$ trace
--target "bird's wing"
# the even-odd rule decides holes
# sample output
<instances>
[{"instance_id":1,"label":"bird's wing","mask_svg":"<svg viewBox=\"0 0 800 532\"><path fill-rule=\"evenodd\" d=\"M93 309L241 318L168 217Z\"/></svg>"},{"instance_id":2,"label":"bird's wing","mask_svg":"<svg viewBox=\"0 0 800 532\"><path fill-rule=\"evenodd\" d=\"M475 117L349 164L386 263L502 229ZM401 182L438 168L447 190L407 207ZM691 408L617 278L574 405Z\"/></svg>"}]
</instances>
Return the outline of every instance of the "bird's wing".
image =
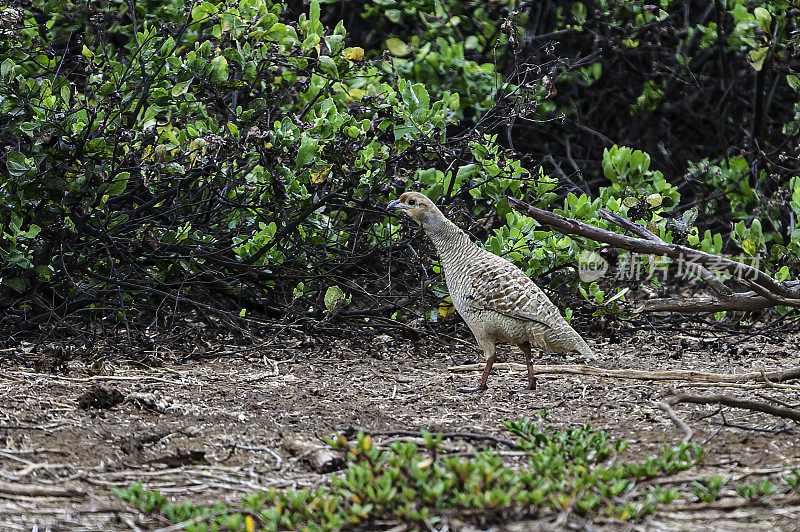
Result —
<instances>
[{"instance_id":1,"label":"bird's wing","mask_svg":"<svg viewBox=\"0 0 800 532\"><path fill-rule=\"evenodd\" d=\"M483 255L469 266L467 274L471 282L471 290L468 298L475 310L491 310L518 319L537 322L547 327L552 327L560 317L557 309L537 285L518 268L511 263L495 255L487 253Z\"/></svg>"}]
</instances>

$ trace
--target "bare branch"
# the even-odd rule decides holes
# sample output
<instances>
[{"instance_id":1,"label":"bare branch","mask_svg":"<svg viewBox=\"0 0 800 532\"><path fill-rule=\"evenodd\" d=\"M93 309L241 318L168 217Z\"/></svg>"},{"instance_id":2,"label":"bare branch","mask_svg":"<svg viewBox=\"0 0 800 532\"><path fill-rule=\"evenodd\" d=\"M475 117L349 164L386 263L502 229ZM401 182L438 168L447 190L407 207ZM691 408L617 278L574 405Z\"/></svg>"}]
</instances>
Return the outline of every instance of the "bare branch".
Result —
<instances>
[{"instance_id":1,"label":"bare branch","mask_svg":"<svg viewBox=\"0 0 800 532\"><path fill-rule=\"evenodd\" d=\"M775 301L757 295L753 292L745 292L741 293L735 293L727 299L718 299L708 296L693 298L661 298L642 301L640 306L636 308L633 312L707 312L730 311L754 311L774 307Z\"/></svg>"},{"instance_id":2,"label":"bare branch","mask_svg":"<svg viewBox=\"0 0 800 532\"><path fill-rule=\"evenodd\" d=\"M600 209L600 213L603 218L646 239L666 245L667 243L657 235L648 230L646 227L626 219L605 209ZM696 268L692 270L716 293L723 299L730 299L734 294L732 290L721 282L714 274L702 265L696 265Z\"/></svg>"},{"instance_id":3,"label":"bare branch","mask_svg":"<svg viewBox=\"0 0 800 532\"><path fill-rule=\"evenodd\" d=\"M774 300L772 306L779 304L800 308L800 282L779 282L757 268L720 256L693 249L677 244L670 244L649 238L636 238L612 232L529 205L514 198L508 197L509 203L514 209L564 234L582 236L620 248L639 253L663 256L685 261L698 265L712 266L716 269L724 271L741 279L746 279L751 286L757 285L761 293L771 295L764 300ZM682 310L698 311L694 307L686 308Z\"/></svg>"},{"instance_id":4,"label":"bare branch","mask_svg":"<svg viewBox=\"0 0 800 532\"><path fill-rule=\"evenodd\" d=\"M670 405L662 401L657 403L657 406L664 411L677 427L684 432L685 435L681 443L689 443L694 435L694 431L684 421L679 418Z\"/></svg>"},{"instance_id":5,"label":"bare branch","mask_svg":"<svg viewBox=\"0 0 800 532\"><path fill-rule=\"evenodd\" d=\"M710 404L716 404L765 413L779 417L789 419L800 422L800 410L793 409L781 406L775 406L764 402L754 401L726 395L712 395L708 396L681 394L674 390L670 390L673 395L665 400L670 406L679 403Z\"/></svg>"}]
</instances>

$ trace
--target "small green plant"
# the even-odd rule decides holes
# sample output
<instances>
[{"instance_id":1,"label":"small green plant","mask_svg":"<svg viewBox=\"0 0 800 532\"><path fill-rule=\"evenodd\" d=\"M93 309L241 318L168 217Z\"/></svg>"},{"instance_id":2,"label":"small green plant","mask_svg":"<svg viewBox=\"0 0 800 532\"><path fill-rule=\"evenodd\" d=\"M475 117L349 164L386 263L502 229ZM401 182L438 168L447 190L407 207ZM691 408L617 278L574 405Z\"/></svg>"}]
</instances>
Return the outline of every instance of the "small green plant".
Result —
<instances>
[{"instance_id":1,"label":"small green plant","mask_svg":"<svg viewBox=\"0 0 800 532\"><path fill-rule=\"evenodd\" d=\"M666 82L657 83L652 80L648 80L644 83L641 95L637 98L636 103L632 105L631 114L636 115L656 111L661 106L664 94L664 90L666 86Z\"/></svg>"},{"instance_id":2,"label":"small green plant","mask_svg":"<svg viewBox=\"0 0 800 532\"><path fill-rule=\"evenodd\" d=\"M778 489L778 485L772 484L769 479L765 478L761 482L742 485L737 489L737 493L743 498L748 499L762 499L768 497Z\"/></svg>"},{"instance_id":3,"label":"small green plant","mask_svg":"<svg viewBox=\"0 0 800 532\"><path fill-rule=\"evenodd\" d=\"M518 439L517 447L527 454L524 465L513 467L507 464L500 453L490 448L479 451L469 458L445 454L440 447L444 436L422 432L424 444L420 446L413 442L394 442L385 448L378 447L369 434L359 433L352 442L340 434L323 440L330 446L347 454L349 463L346 469L332 478L329 485L312 490L271 490L246 496L238 508L215 507L211 509L189 504L170 505L159 492L144 490L140 482L115 492L128 503L146 513L160 515L174 523L214 511L221 514L208 522L211 529L240 526L247 515L255 516L265 530L301 529L336 530L347 527L369 527L380 521L400 522L412 529L439 522L444 513L460 512L464 515L480 515L483 520L501 520L510 512L522 516L571 509L581 515L600 514L625 520L640 518L678 498L677 490L639 489L636 482L687 469L705 456L698 446L682 446L674 450L665 447L661 455L636 463L621 460L619 455L628 449L628 442L611 438L604 433L585 426L558 431L545 424L543 411L539 421L524 419L504 424ZM621 504L617 501L623 494L626 502Z\"/></svg>"},{"instance_id":4,"label":"small green plant","mask_svg":"<svg viewBox=\"0 0 800 532\"><path fill-rule=\"evenodd\" d=\"M627 216L633 220L641 220L648 222L661 219L661 214L672 210L680 202L680 194L677 188L668 182L660 171L650 169L650 157L647 153L626 147L615 146L604 150L602 167L604 175L610 182L611 186L601 189L600 197L610 210Z\"/></svg>"},{"instance_id":5,"label":"small green plant","mask_svg":"<svg viewBox=\"0 0 800 532\"><path fill-rule=\"evenodd\" d=\"M790 473L782 477L794 490L800 493L800 468L793 468Z\"/></svg>"},{"instance_id":6,"label":"small green plant","mask_svg":"<svg viewBox=\"0 0 800 532\"><path fill-rule=\"evenodd\" d=\"M730 477L713 476L711 477L705 477L699 481L692 482L692 492L700 501L708 503L716 501L719 495L720 490L730 481Z\"/></svg>"}]
</instances>

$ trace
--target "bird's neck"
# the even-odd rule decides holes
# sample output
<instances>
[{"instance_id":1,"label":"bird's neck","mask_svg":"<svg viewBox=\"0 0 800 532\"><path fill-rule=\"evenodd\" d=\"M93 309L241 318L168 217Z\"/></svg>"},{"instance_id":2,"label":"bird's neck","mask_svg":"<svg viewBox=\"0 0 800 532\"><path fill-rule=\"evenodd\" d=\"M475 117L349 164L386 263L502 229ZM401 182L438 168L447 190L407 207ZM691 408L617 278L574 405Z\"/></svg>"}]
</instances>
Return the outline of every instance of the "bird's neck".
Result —
<instances>
[{"instance_id":1,"label":"bird's neck","mask_svg":"<svg viewBox=\"0 0 800 532\"><path fill-rule=\"evenodd\" d=\"M437 213L438 215L429 217L423 221L422 225L424 229L436 248L442 262L445 266L466 258L472 254L471 252L480 249L469 238L466 233L449 220L442 213Z\"/></svg>"}]
</instances>

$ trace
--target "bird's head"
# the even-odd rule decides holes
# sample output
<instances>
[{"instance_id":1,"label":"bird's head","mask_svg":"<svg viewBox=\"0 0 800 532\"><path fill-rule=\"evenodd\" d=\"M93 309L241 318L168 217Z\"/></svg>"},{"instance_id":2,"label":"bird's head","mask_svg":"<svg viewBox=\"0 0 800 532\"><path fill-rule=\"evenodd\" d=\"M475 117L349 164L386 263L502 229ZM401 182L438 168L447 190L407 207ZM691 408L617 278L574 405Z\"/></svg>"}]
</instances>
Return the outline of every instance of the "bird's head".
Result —
<instances>
[{"instance_id":1,"label":"bird's head","mask_svg":"<svg viewBox=\"0 0 800 532\"><path fill-rule=\"evenodd\" d=\"M424 195L418 192L405 192L398 199L391 202L387 205L387 209L399 211L408 216L424 227L439 220L444 217L442 213L430 199Z\"/></svg>"}]
</instances>

